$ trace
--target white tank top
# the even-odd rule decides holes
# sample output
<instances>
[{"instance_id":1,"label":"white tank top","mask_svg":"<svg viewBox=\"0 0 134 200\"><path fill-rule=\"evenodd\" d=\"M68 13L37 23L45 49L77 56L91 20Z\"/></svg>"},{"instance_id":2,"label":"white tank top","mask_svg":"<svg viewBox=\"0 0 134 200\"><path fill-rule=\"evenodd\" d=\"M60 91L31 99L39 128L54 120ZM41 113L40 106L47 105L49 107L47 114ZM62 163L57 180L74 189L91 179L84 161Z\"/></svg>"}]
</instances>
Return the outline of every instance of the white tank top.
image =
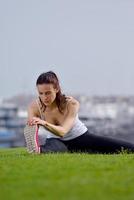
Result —
<instances>
[{"instance_id":1,"label":"white tank top","mask_svg":"<svg viewBox=\"0 0 134 200\"><path fill-rule=\"evenodd\" d=\"M79 120L78 115L77 115L73 126L68 133L63 136L64 137L57 136L50 132L49 133L47 136L47 138L58 138L62 140L70 140L75 138L83 134L87 131L87 127Z\"/></svg>"},{"instance_id":2,"label":"white tank top","mask_svg":"<svg viewBox=\"0 0 134 200\"><path fill-rule=\"evenodd\" d=\"M64 140L64 141L73 139L83 134L88 130L84 123L80 121L79 116L78 118L78 114L77 113L75 121L73 126L68 133L63 136L64 137L57 136L51 132L45 129L45 127L41 127L40 131L39 132L39 140L40 142L41 138L59 138L60 140ZM37 103L39 110L41 118L41 119L45 120L42 114L38 101L37 102Z\"/></svg>"}]
</instances>

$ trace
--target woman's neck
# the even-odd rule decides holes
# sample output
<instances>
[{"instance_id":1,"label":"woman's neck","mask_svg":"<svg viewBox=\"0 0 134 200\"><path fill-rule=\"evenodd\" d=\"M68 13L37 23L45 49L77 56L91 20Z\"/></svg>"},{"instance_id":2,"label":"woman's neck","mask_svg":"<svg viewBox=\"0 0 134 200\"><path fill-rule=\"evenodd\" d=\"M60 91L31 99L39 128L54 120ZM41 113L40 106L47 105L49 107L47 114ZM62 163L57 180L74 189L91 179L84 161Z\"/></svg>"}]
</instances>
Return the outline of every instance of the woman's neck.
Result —
<instances>
[{"instance_id":1,"label":"woman's neck","mask_svg":"<svg viewBox=\"0 0 134 200\"><path fill-rule=\"evenodd\" d=\"M47 112L55 110L57 107L57 105L55 101L50 105L46 106L46 107L45 111L49 111Z\"/></svg>"}]
</instances>

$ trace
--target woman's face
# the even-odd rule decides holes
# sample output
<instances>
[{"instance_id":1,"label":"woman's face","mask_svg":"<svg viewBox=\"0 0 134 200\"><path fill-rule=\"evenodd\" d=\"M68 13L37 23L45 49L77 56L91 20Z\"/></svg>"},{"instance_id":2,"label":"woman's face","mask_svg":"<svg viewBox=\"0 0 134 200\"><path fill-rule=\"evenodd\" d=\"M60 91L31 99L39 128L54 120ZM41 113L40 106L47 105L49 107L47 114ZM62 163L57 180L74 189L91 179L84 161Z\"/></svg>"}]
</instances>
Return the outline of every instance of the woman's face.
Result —
<instances>
[{"instance_id":1,"label":"woman's face","mask_svg":"<svg viewBox=\"0 0 134 200\"><path fill-rule=\"evenodd\" d=\"M38 89L39 96L42 102L47 106L48 106L53 103L56 97L56 93L59 91L55 88L54 88L53 84L38 84L37 87L37 91Z\"/></svg>"}]
</instances>

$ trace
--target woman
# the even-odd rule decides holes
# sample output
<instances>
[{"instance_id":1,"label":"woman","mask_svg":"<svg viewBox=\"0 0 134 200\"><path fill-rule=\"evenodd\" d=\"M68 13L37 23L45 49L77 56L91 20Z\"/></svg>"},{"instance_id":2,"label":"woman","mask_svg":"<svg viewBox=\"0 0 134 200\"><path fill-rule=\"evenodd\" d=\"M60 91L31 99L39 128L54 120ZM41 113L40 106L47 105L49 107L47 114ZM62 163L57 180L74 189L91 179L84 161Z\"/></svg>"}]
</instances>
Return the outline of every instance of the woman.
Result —
<instances>
[{"instance_id":1,"label":"woman","mask_svg":"<svg viewBox=\"0 0 134 200\"><path fill-rule=\"evenodd\" d=\"M62 94L61 90L57 76L54 72L50 71L40 75L37 80L36 84L39 96L37 100L33 101L28 108L28 120L27 125L24 130L24 133L27 145L28 152L42 153L51 152L84 152L91 153L89 152L108 153L113 153L121 151L122 149L126 149L134 152L134 144L123 141L118 140L111 138L100 136L95 135L90 133L85 125L80 121L78 117L79 105L78 101L72 97L67 97Z\"/></svg>"}]
</instances>

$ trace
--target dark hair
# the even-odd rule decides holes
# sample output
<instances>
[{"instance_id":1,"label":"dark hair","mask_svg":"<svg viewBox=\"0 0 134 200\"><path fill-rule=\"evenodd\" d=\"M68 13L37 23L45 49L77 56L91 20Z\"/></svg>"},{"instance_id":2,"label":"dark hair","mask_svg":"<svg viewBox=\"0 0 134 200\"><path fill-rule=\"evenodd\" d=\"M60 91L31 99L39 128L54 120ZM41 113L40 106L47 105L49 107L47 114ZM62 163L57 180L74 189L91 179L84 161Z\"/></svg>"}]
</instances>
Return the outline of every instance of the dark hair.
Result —
<instances>
[{"instance_id":1,"label":"dark hair","mask_svg":"<svg viewBox=\"0 0 134 200\"><path fill-rule=\"evenodd\" d=\"M63 114L63 110L65 106L67 101L66 100L66 96L63 94L62 94L58 78L56 74L52 71L47 71L49 72L42 73L38 78L36 82L36 86L40 84L53 84L53 85L57 90L58 88L58 91L56 95L56 103L60 112ZM41 100L39 97L39 99L42 107L40 108L43 109L44 112L46 107L44 104Z\"/></svg>"}]
</instances>

